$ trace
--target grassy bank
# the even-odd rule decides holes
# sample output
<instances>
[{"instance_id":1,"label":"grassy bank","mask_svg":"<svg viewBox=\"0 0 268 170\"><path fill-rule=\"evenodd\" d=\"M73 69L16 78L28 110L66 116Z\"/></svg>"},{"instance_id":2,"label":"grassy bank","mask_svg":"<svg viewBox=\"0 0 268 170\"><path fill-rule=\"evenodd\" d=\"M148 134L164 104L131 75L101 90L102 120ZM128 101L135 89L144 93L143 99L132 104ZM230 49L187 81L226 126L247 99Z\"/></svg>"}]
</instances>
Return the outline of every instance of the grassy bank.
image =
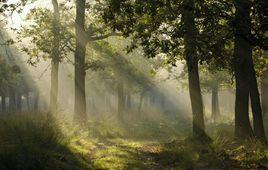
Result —
<instances>
[{"instance_id":1,"label":"grassy bank","mask_svg":"<svg viewBox=\"0 0 268 170\"><path fill-rule=\"evenodd\" d=\"M46 116L41 114L22 114L20 115L16 115L2 116L0 119L0 169L83 169L88 167L88 166L83 157L78 153L74 152L70 144L70 138L63 133L62 128L62 124L55 119Z\"/></svg>"},{"instance_id":2,"label":"grassy bank","mask_svg":"<svg viewBox=\"0 0 268 170\"><path fill-rule=\"evenodd\" d=\"M189 168L212 169L228 169L232 168L243 169L262 169L268 167L268 147L256 141L252 140L244 142L234 140L232 133L233 126L232 123L228 123L208 124L207 129L210 135L213 139L213 143L201 144L188 137L189 129L178 129L187 126L176 123L175 119L161 119L161 121L150 121L146 119L125 123L119 122L115 120L103 120L89 121L87 125L82 128L60 118L52 118L42 114L22 114L18 115L1 116L0 121L0 169L112 169L110 170L119 169L184 169Z\"/></svg>"}]
</instances>

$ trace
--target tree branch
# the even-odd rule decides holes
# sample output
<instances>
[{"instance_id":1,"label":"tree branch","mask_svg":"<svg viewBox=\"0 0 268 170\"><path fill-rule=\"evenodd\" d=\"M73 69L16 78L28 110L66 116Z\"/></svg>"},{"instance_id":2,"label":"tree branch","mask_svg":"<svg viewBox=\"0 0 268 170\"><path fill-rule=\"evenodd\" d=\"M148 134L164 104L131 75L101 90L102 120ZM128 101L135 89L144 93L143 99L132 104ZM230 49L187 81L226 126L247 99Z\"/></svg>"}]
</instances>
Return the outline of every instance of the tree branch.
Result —
<instances>
[{"instance_id":1,"label":"tree branch","mask_svg":"<svg viewBox=\"0 0 268 170\"><path fill-rule=\"evenodd\" d=\"M120 33L113 32L103 35L90 37L89 36L88 41L96 41L105 39L111 36L122 36L122 34Z\"/></svg>"}]
</instances>

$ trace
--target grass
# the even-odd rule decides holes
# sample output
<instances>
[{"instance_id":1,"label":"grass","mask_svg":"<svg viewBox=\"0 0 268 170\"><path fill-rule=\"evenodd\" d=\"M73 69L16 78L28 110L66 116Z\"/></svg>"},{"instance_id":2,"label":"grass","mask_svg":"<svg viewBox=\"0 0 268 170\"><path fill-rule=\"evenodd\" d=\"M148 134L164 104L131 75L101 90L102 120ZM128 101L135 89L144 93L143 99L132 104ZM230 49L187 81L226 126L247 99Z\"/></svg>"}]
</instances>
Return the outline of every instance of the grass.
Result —
<instances>
[{"instance_id":1,"label":"grass","mask_svg":"<svg viewBox=\"0 0 268 170\"><path fill-rule=\"evenodd\" d=\"M69 145L69 140L62 132L60 128L60 123L54 119L40 114L36 115L30 114L24 114L22 115L16 115L4 116L0 118L0 169L83 169L87 167L87 165L83 159L79 154L72 152L72 151Z\"/></svg>"},{"instance_id":2,"label":"grass","mask_svg":"<svg viewBox=\"0 0 268 170\"><path fill-rule=\"evenodd\" d=\"M202 144L186 136L189 131L188 123L180 124L173 117L172 119L163 117L158 119L153 120L146 118L125 123L121 123L114 119L93 121L89 121L87 125L82 128L64 120L50 117L42 114L23 114L19 115L2 116L0 119L0 169L109 169L113 170L128 169L216 169L253 169L268 168L268 147L254 140L244 141L243 142L234 140L233 135L233 126L231 122L220 122L216 124L208 124L207 131L214 141L209 144Z\"/></svg>"}]
</instances>

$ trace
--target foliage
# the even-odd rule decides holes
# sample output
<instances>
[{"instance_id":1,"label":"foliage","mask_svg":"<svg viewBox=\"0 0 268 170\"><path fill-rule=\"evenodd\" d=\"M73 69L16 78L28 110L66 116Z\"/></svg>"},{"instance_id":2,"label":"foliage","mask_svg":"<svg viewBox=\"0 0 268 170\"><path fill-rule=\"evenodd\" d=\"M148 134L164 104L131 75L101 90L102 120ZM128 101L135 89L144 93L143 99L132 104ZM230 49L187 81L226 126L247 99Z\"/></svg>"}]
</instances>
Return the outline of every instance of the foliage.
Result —
<instances>
[{"instance_id":1,"label":"foliage","mask_svg":"<svg viewBox=\"0 0 268 170\"><path fill-rule=\"evenodd\" d=\"M54 37L54 20L52 12L48 9L41 8L35 8L31 10L27 17L27 21L31 23L31 24L25 26L18 32L20 41L24 40L30 41L30 44L24 45L22 46L22 50L29 56L28 63L32 65L35 65L42 59L46 60L53 57L52 53ZM58 28L58 34L60 42L59 50L60 52L59 57L55 60L62 61L66 57L69 52L73 50L73 42L74 36L72 32L65 27L70 24L66 18L70 17L68 14L61 12L63 18L59 21Z\"/></svg>"},{"instance_id":2,"label":"foliage","mask_svg":"<svg viewBox=\"0 0 268 170\"><path fill-rule=\"evenodd\" d=\"M11 11L11 13L15 11L20 12L22 11L24 6L27 2L32 2L36 0L22 0L16 3L11 3L7 1L9 0L0 0L0 14L4 14L2 15L7 16L9 12L10 13Z\"/></svg>"},{"instance_id":3,"label":"foliage","mask_svg":"<svg viewBox=\"0 0 268 170\"><path fill-rule=\"evenodd\" d=\"M0 93L5 93L11 89L18 89L19 87L19 83L20 77L19 72L20 74L20 70L17 65L11 66L3 60L0 60Z\"/></svg>"}]
</instances>

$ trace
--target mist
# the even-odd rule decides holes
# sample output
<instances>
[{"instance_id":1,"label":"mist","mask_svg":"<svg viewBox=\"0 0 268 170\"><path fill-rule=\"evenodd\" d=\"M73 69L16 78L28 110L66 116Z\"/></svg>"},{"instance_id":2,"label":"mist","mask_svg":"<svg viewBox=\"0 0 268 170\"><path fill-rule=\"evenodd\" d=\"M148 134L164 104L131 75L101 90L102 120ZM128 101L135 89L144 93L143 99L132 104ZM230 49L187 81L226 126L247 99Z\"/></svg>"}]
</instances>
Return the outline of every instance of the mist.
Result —
<instances>
[{"instance_id":1,"label":"mist","mask_svg":"<svg viewBox=\"0 0 268 170\"><path fill-rule=\"evenodd\" d=\"M0 159L0 169L109 169L113 170L138 169L268 169L267 128L268 98L267 21L267 2L263 0L257 1L205 1L183 0L179 1L85 0L9 0L0 2Z\"/></svg>"}]
</instances>

